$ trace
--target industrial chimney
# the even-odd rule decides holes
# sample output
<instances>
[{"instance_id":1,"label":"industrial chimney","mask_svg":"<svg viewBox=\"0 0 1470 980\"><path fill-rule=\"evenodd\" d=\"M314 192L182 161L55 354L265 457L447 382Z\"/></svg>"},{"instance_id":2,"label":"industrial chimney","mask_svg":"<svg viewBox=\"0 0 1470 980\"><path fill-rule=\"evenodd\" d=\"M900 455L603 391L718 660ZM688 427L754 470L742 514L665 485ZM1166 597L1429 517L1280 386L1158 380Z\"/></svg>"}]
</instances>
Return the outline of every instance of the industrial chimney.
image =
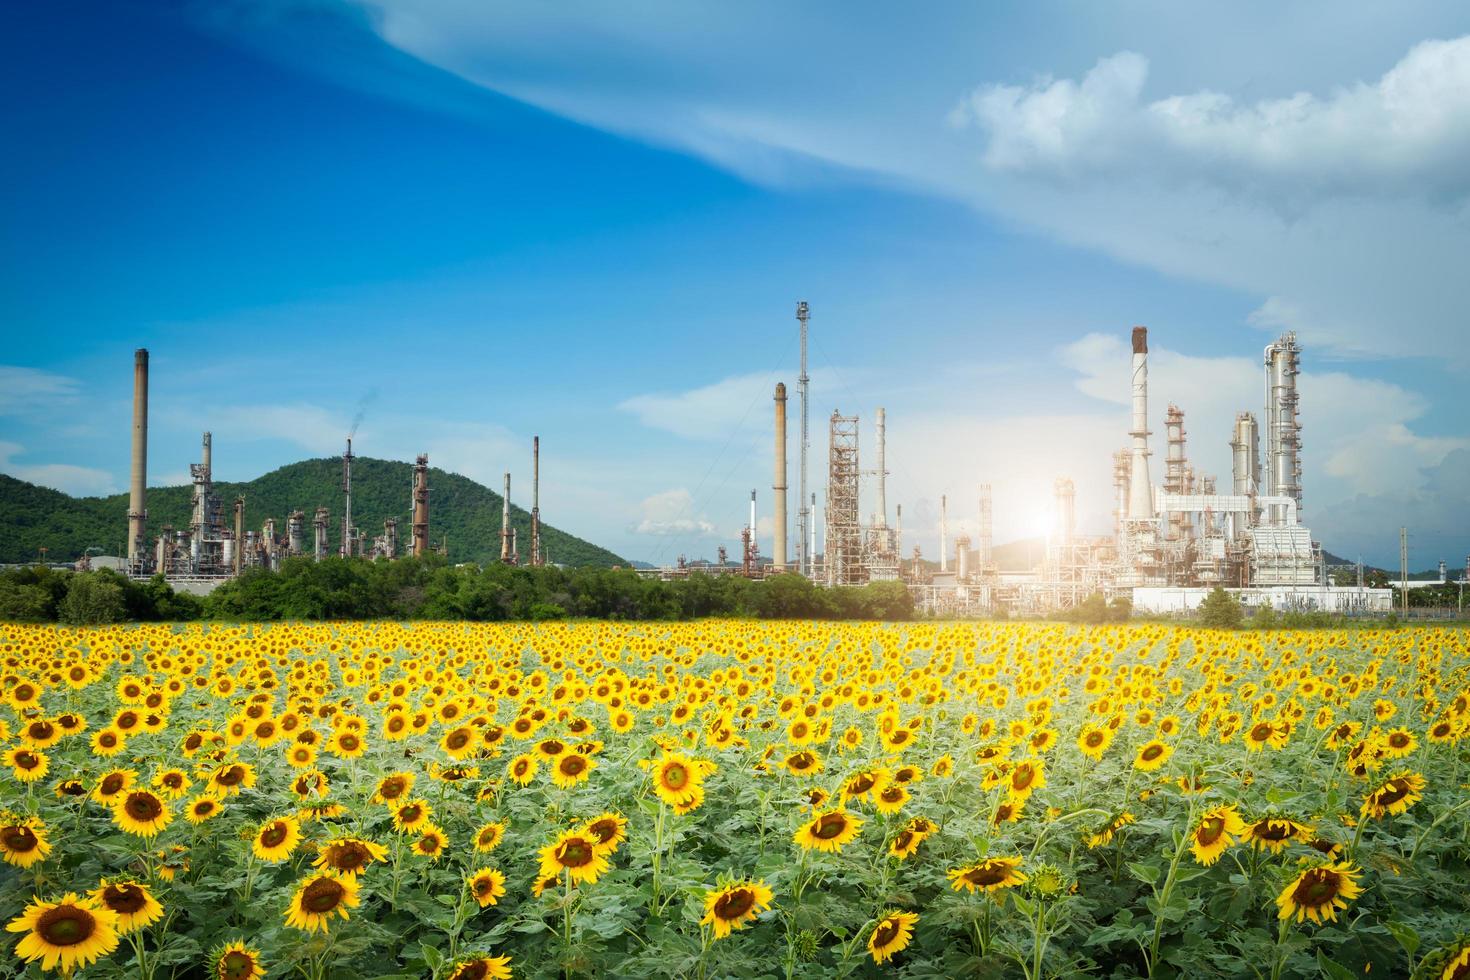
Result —
<instances>
[{"instance_id":1,"label":"industrial chimney","mask_svg":"<svg viewBox=\"0 0 1470 980\"><path fill-rule=\"evenodd\" d=\"M947 541L947 496L942 494L940 513L940 540L939 544L940 566L940 572L948 572Z\"/></svg>"},{"instance_id":2,"label":"industrial chimney","mask_svg":"<svg viewBox=\"0 0 1470 980\"><path fill-rule=\"evenodd\" d=\"M346 439L346 448L343 455L343 489L345 498L340 553L344 558L353 556L352 500L351 467L353 457L351 445L351 436Z\"/></svg>"},{"instance_id":3,"label":"industrial chimney","mask_svg":"<svg viewBox=\"0 0 1470 980\"><path fill-rule=\"evenodd\" d=\"M880 528L886 527L886 410L880 406L876 411L877 489L877 507L876 526Z\"/></svg>"},{"instance_id":4,"label":"industrial chimney","mask_svg":"<svg viewBox=\"0 0 1470 980\"><path fill-rule=\"evenodd\" d=\"M1128 521L1148 521L1154 518L1152 491L1148 466L1147 379L1147 328L1137 325L1132 331L1132 428L1130 432L1132 439L1128 515Z\"/></svg>"},{"instance_id":5,"label":"industrial chimney","mask_svg":"<svg viewBox=\"0 0 1470 980\"><path fill-rule=\"evenodd\" d=\"M429 549L429 490L427 473L428 467L428 454L421 454L417 457L414 469L414 480L412 496L411 556L421 557L427 554Z\"/></svg>"},{"instance_id":6,"label":"industrial chimney","mask_svg":"<svg viewBox=\"0 0 1470 980\"><path fill-rule=\"evenodd\" d=\"M787 562L787 496L786 407L787 397L785 383L778 382L775 387L775 468L773 488L774 494L774 523L772 555L773 566L776 571L784 570Z\"/></svg>"},{"instance_id":7,"label":"industrial chimney","mask_svg":"<svg viewBox=\"0 0 1470 980\"><path fill-rule=\"evenodd\" d=\"M510 521L510 508L511 474L507 471L504 476L503 504L500 560L504 563L510 563L513 551Z\"/></svg>"},{"instance_id":8,"label":"industrial chimney","mask_svg":"<svg viewBox=\"0 0 1470 980\"><path fill-rule=\"evenodd\" d=\"M539 566L543 564L540 540L539 495L539 436L533 436L533 504L531 512L531 542L530 565Z\"/></svg>"},{"instance_id":9,"label":"industrial chimney","mask_svg":"<svg viewBox=\"0 0 1470 980\"><path fill-rule=\"evenodd\" d=\"M134 387L130 490L128 520L128 558L130 572L144 572L148 563L148 550L146 540L146 488L149 356L147 349L139 348L135 352Z\"/></svg>"}]
</instances>

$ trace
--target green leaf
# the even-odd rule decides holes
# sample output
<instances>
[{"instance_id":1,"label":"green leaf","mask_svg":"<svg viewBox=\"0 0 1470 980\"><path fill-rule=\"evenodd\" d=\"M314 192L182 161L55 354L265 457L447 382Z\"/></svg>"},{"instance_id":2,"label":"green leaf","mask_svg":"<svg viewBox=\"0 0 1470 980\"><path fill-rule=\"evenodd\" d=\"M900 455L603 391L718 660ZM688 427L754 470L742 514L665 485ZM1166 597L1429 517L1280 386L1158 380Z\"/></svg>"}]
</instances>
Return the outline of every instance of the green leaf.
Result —
<instances>
[{"instance_id":1,"label":"green leaf","mask_svg":"<svg viewBox=\"0 0 1470 980\"><path fill-rule=\"evenodd\" d=\"M1333 980L1359 980L1356 976L1347 968L1326 956L1322 951L1318 949L1317 954L1318 965L1323 974Z\"/></svg>"},{"instance_id":2,"label":"green leaf","mask_svg":"<svg viewBox=\"0 0 1470 980\"><path fill-rule=\"evenodd\" d=\"M443 964L444 958L442 953L437 948L426 943L421 943L420 948L421 953L426 964L436 974Z\"/></svg>"},{"instance_id":3,"label":"green leaf","mask_svg":"<svg viewBox=\"0 0 1470 980\"><path fill-rule=\"evenodd\" d=\"M1138 862L1128 862L1127 866L1130 872L1139 880L1151 886L1156 885L1161 873L1161 868L1157 865Z\"/></svg>"},{"instance_id":4,"label":"green leaf","mask_svg":"<svg viewBox=\"0 0 1470 980\"><path fill-rule=\"evenodd\" d=\"M1421 941L1417 931L1407 924L1390 920L1385 922L1385 926L1404 950L1407 956L1412 958L1419 947Z\"/></svg>"}]
</instances>

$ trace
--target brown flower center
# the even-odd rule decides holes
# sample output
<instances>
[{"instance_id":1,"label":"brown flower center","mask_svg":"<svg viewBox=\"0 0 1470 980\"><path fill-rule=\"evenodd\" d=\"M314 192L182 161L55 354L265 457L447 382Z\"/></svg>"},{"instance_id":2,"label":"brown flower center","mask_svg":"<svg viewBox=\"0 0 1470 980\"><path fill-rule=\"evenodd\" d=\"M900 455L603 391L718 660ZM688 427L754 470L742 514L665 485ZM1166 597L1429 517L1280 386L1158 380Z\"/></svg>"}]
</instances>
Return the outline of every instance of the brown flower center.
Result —
<instances>
[{"instance_id":1,"label":"brown flower center","mask_svg":"<svg viewBox=\"0 0 1470 980\"><path fill-rule=\"evenodd\" d=\"M714 906L714 911L717 917L727 920L739 919L749 912L755 903L755 896L749 888L740 887L725 892L717 900Z\"/></svg>"},{"instance_id":2,"label":"brown flower center","mask_svg":"<svg viewBox=\"0 0 1470 980\"><path fill-rule=\"evenodd\" d=\"M87 910L73 905L61 905L49 909L41 915L36 924L35 930L44 941L54 946L73 946L84 942L91 938L96 931L96 920Z\"/></svg>"},{"instance_id":3,"label":"brown flower center","mask_svg":"<svg viewBox=\"0 0 1470 980\"><path fill-rule=\"evenodd\" d=\"M1302 879L1293 892L1293 902L1302 907L1317 907L1328 904L1338 895L1339 887L1338 876L1334 873L1319 869L1305 872Z\"/></svg>"},{"instance_id":4,"label":"brown flower center","mask_svg":"<svg viewBox=\"0 0 1470 980\"><path fill-rule=\"evenodd\" d=\"M119 914L128 915L136 913L146 905L147 897L145 892L135 883L110 884L103 892L103 901L106 907Z\"/></svg>"},{"instance_id":5,"label":"brown flower center","mask_svg":"<svg viewBox=\"0 0 1470 980\"><path fill-rule=\"evenodd\" d=\"M222 958L219 965L219 970L222 980L246 980L252 976L254 971L254 961L247 953L237 950L226 953Z\"/></svg>"},{"instance_id":6,"label":"brown flower center","mask_svg":"<svg viewBox=\"0 0 1470 980\"><path fill-rule=\"evenodd\" d=\"M1141 755L1142 760L1146 762L1151 762L1158 758L1163 754L1164 750L1162 746L1155 744L1147 745Z\"/></svg>"},{"instance_id":7,"label":"brown flower center","mask_svg":"<svg viewBox=\"0 0 1470 980\"><path fill-rule=\"evenodd\" d=\"M848 821L842 813L830 813L823 815L819 818L813 831L814 836L823 840L830 840L838 837L848 828Z\"/></svg>"},{"instance_id":8,"label":"brown flower center","mask_svg":"<svg viewBox=\"0 0 1470 980\"><path fill-rule=\"evenodd\" d=\"M557 856L558 861L565 867L576 868L589 864L592 860L594 852L590 843L579 837L573 837L565 842L558 851Z\"/></svg>"},{"instance_id":9,"label":"brown flower center","mask_svg":"<svg viewBox=\"0 0 1470 980\"><path fill-rule=\"evenodd\" d=\"M879 948L885 947L894 941L900 930L898 922L890 918L885 918L877 927L873 936L873 944Z\"/></svg>"},{"instance_id":10,"label":"brown flower center","mask_svg":"<svg viewBox=\"0 0 1470 980\"><path fill-rule=\"evenodd\" d=\"M162 803L150 793L143 791L129 794L124 804L124 809L129 816L138 822L147 822L157 819L163 812Z\"/></svg>"},{"instance_id":11,"label":"brown flower center","mask_svg":"<svg viewBox=\"0 0 1470 980\"><path fill-rule=\"evenodd\" d=\"M283 821L275 821L262 830L260 837L261 843L268 848L273 848L278 846L288 838L288 828Z\"/></svg>"},{"instance_id":12,"label":"brown flower center","mask_svg":"<svg viewBox=\"0 0 1470 980\"><path fill-rule=\"evenodd\" d=\"M0 831L0 842L6 850L15 853L26 853L35 849L40 843L35 833L28 827L22 826L9 826Z\"/></svg>"},{"instance_id":13,"label":"brown flower center","mask_svg":"<svg viewBox=\"0 0 1470 980\"><path fill-rule=\"evenodd\" d=\"M674 790L682 789L689 782L689 774L687 768L681 763L670 763L664 767L661 777L663 784L668 788Z\"/></svg>"},{"instance_id":14,"label":"brown flower center","mask_svg":"<svg viewBox=\"0 0 1470 980\"><path fill-rule=\"evenodd\" d=\"M301 898L301 906L311 912L318 914L330 913L339 906L346 894L345 888L335 880L328 878L319 878L308 885L303 892Z\"/></svg>"}]
</instances>

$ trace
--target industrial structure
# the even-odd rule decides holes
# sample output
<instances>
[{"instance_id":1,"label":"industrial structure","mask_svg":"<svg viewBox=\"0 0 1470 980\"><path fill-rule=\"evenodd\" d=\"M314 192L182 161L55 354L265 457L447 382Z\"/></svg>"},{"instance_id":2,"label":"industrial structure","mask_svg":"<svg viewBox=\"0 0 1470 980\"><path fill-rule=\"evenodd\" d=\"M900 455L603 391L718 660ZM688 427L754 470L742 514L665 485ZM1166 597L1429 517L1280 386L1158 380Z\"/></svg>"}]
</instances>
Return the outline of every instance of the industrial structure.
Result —
<instances>
[{"instance_id":1,"label":"industrial structure","mask_svg":"<svg viewBox=\"0 0 1470 980\"><path fill-rule=\"evenodd\" d=\"M741 532L742 559L738 564L692 565L681 557L677 566L647 572L673 578L696 569L758 577L781 572L801 574L833 588L899 580L909 588L920 608L932 614L975 615L1001 611L1037 615L1065 611L1097 592L1109 600L1127 597L1137 609L1164 612L1194 608L1214 586L1235 590L1248 605L1270 602L1274 607L1352 612L1386 611L1389 591L1330 585L1319 546L1304 523L1298 383L1301 349L1294 334L1287 333L1263 351L1265 455L1256 415L1242 410L1227 431L1233 469L1222 494L1215 476L1198 472L1189 460L1185 409L1167 402L1163 417L1162 479L1155 481L1150 420L1148 330L1140 325L1130 332L1128 445L1112 454L1114 519L1111 534L1082 534L1077 527L1076 486L1070 476L1057 476L1052 489L1052 529L1039 560L1027 569L1002 570L995 561L991 483L979 487L977 536L961 533L950 543L948 493L939 494L937 561L926 562L916 545L908 561L902 557L902 507L888 525L888 422L883 407L874 412L875 468L860 466L860 416L833 411L828 420L828 457L822 549L818 551L816 494L807 489L808 304L797 304L801 357L798 379L802 415L795 562L787 559L785 384L776 384L773 555L763 562L755 549L754 492L750 519ZM872 509L863 521L863 478L872 478Z\"/></svg>"},{"instance_id":2,"label":"industrial structure","mask_svg":"<svg viewBox=\"0 0 1470 980\"><path fill-rule=\"evenodd\" d=\"M190 522L187 528L161 527L150 543L147 504L149 352L143 348L135 351L131 460L125 569L132 578L144 578L161 573L177 586L203 590L253 568L275 568L287 557L302 556L321 561L329 556L330 509L320 504L314 511L308 550L305 510L290 510L281 535L274 516L264 517L260 530L246 529L247 501L238 495L233 502L233 527L227 527L223 502L213 486L213 435L203 432L200 462L189 464L193 486ZM384 519L382 533L369 538L353 519L353 445L349 436L342 457L342 511L340 540L335 555L345 558L394 559L399 557L398 516ZM409 498L409 556L417 557L429 554L430 493L428 456L420 453L414 465ZM531 514L531 565L545 564L539 503L539 435L533 439L533 504ZM510 474L506 472L501 521L501 561L519 563L515 530L510 521Z\"/></svg>"}]
</instances>

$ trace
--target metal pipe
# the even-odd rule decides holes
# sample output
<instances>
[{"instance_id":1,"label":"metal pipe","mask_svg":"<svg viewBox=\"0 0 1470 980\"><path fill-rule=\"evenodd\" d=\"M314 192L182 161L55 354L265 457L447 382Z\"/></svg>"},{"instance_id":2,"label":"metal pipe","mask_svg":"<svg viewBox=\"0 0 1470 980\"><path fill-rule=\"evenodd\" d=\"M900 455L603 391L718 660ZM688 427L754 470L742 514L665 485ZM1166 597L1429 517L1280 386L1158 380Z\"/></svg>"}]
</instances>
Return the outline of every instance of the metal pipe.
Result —
<instances>
[{"instance_id":1,"label":"metal pipe","mask_svg":"<svg viewBox=\"0 0 1470 980\"><path fill-rule=\"evenodd\" d=\"M149 354L146 348L135 350L134 387L129 508L128 515L128 556L130 571L138 572L145 571L148 563L146 536L146 490Z\"/></svg>"},{"instance_id":2,"label":"metal pipe","mask_svg":"<svg viewBox=\"0 0 1470 980\"><path fill-rule=\"evenodd\" d=\"M1148 444L1147 401L1147 328L1137 325L1132 331L1132 428L1130 432L1132 439L1132 455L1130 473L1128 519L1132 521L1148 521L1154 518L1152 491L1148 466L1149 449Z\"/></svg>"},{"instance_id":3,"label":"metal pipe","mask_svg":"<svg viewBox=\"0 0 1470 980\"><path fill-rule=\"evenodd\" d=\"M752 554L752 560L758 552L758 545L756 539L756 497L757 491L752 489L750 497L749 543Z\"/></svg>"},{"instance_id":4,"label":"metal pipe","mask_svg":"<svg viewBox=\"0 0 1470 980\"><path fill-rule=\"evenodd\" d=\"M773 488L774 527L773 534L772 561L776 571L784 570L787 562L787 524L786 421L786 407L787 397L784 383L778 382L775 387L775 468Z\"/></svg>"},{"instance_id":5,"label":"metal pipe","mask_svg":"<svg viewBox=\"0 0 1470 980\"><path fill-rule=\"evenodd\" d=\"M810 496L809 521L809 546L807 554L808 560L808 575L814 577L815 572L815 561L817 541L817 506L816 495L813 491Z\"/></svg>"},{"instance_id":6,"label":"metal pipe","mask_svg":"<svg viewBox=\"0 0 1470 980\"><path fill-rule=\"evenodd\" d=\"M353 457L351 445L352 441L350 435L346 441L346 447L343 457L343 488L345 496L345 505L342 528L342 535L340 553L343 557L351 557L353 543L352 526L352 503L351 464Z\"/></svg>"},{"instance_id":7,"label":"metal pipe","mask_svg":"<svg viewBox=\"0 0 1470 980\"><path fill-rule=\"evenodd\" d=\"M241 572L244 547L245 542L243 528L245 500L243 496L237 496L234 505L234 537L236 543L234 557L234 574L238 576Z\"/></svg>"}]
</instances>

